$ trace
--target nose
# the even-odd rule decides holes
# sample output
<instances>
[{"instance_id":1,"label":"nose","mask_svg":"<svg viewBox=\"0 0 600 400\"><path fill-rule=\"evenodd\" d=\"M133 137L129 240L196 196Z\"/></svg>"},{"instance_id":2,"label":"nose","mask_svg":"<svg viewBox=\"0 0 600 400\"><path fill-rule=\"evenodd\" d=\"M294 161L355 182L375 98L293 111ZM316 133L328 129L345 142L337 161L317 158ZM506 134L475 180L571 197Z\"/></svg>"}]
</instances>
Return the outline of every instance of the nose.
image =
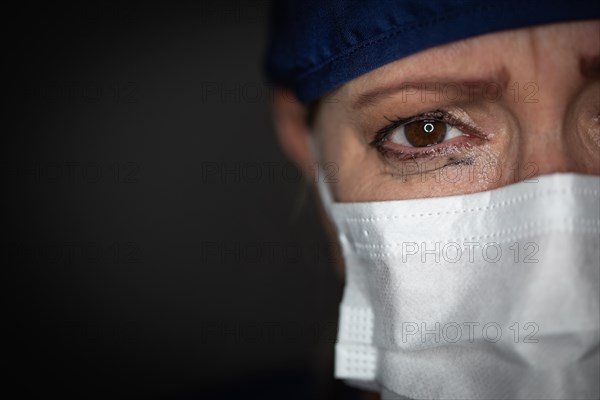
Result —
<instances>
[{"instance_id":1,"label":"nose","mask_svg":"<svg viewBox=\"0 0 600 400\"><path fill-rule=\"evenodd\" d=\"M568 143L569 139L573 140L573 135L566 134L564 119L565 110L557 96L549 96L545 99L541 99L538 103L523 104L519 113L518 152L516 167L521 173L515 176L520 180L558 172L565 172L586 173L575 160L581 156L579 148Z\"/></svg>"}]
</instances>

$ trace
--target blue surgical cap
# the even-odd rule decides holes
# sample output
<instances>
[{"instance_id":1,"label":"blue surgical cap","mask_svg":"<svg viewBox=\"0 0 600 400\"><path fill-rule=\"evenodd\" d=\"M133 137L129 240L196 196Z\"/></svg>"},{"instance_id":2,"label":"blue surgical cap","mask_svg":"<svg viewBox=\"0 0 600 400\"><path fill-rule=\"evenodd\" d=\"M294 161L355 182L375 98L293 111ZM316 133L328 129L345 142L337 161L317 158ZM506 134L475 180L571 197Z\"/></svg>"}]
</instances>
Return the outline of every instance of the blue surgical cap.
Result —
<instances>
[{"instance_id":1,"label":"blue surgical cap","mask_svg":"<svg viewBox=\"0 0 600 400\"><path fill-rule=\"evenodd\" d=\"M308 103L352 79L393 61L431 47L490 32L556 22L600 18L600 2L592 0L499 0L482 1L456 0L349 0L345 1L323 0L276 0L271 11L270 43L267 50L265 67L267 76L274 84L292 89L301 102Z\"/></svg>"}]
</instances>

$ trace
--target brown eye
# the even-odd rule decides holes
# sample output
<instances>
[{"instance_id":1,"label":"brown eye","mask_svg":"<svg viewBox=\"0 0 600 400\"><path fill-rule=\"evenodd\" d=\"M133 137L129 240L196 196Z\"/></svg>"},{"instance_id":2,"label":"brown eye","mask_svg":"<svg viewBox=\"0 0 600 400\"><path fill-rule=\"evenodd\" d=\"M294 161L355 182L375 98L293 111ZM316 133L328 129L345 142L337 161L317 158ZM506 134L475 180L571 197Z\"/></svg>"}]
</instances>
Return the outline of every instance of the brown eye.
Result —
<instances>
[{"instance_id":1,"label":"brown eye","mask_svg":"<svg viewBox=\"0 0 600 400\"><path fill-rule=\"evenodd\" d=\"M409 144L415 147L423 147L435 145L443 141L446 135L447 127L446 123L434 120L423 120L407 123L404 127L404 134Z\"/></svg>"},{"instance_id":2,"label":"brown eye","mask_svg":"<svg viewBox=\"0 0 600 400\"><path fill-rule=\"evenodd\" d=\"M405 123L396 128L387 136L387 140L393 144L416 148L429 147L464 135L464 132L455 126L437 119L427 118Z\"/></svg>"}]
</instances>

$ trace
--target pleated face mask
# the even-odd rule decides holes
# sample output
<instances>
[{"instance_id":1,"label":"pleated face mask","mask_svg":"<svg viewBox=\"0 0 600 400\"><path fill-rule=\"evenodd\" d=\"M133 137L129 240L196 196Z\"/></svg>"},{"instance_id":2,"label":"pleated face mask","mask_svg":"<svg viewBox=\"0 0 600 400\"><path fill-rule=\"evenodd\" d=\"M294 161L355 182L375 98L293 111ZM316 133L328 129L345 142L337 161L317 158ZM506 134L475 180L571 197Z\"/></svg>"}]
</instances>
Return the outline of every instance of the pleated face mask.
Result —
<instances>
[{"instance_id":1,"label":"pleated face mask","mask_svg":"<svg viewBox=\"0 0 600 400\"><path fill-rule=\"evenodd\" d=\"M357 203L338 203L333 200L326 182L318 180L319 193L327 213L336 227L345 263L346 281L341 305L335 362L335 376L357 386L381 392L383 399L406 398L479 399L586 399L599 397L600 343L600 177L563 173L558 173L475 194L422 199Z\"/></svg>"}]
</instances>

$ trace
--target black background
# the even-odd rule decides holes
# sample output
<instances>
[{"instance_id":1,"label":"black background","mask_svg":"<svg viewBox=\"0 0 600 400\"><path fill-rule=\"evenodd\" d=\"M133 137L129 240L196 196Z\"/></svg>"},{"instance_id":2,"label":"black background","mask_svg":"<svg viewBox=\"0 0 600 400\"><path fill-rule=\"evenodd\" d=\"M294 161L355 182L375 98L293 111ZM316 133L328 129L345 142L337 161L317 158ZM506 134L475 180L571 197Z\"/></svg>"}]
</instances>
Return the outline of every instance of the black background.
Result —
<instances>
[{"instance_id":1,"label":"black background","mask_svg":"<svg viewBox=\"0 0 600 400\"><path fill-rule=\"evenodd\" d=\"M272 90L262 76L262 57L267 43L267 2L201 2L113 2L73 4L23 4L4 12L5 114L2 153L4 177L5 278L7 342L6 375L19 397L59 395L63 398L177 398L272 399L353 398L355 393L333 379L332 360L342 282L335 272L311 193L307 192L298 171L287 161L277 145L270 118Z\"/></svg>"}]
</instances>

